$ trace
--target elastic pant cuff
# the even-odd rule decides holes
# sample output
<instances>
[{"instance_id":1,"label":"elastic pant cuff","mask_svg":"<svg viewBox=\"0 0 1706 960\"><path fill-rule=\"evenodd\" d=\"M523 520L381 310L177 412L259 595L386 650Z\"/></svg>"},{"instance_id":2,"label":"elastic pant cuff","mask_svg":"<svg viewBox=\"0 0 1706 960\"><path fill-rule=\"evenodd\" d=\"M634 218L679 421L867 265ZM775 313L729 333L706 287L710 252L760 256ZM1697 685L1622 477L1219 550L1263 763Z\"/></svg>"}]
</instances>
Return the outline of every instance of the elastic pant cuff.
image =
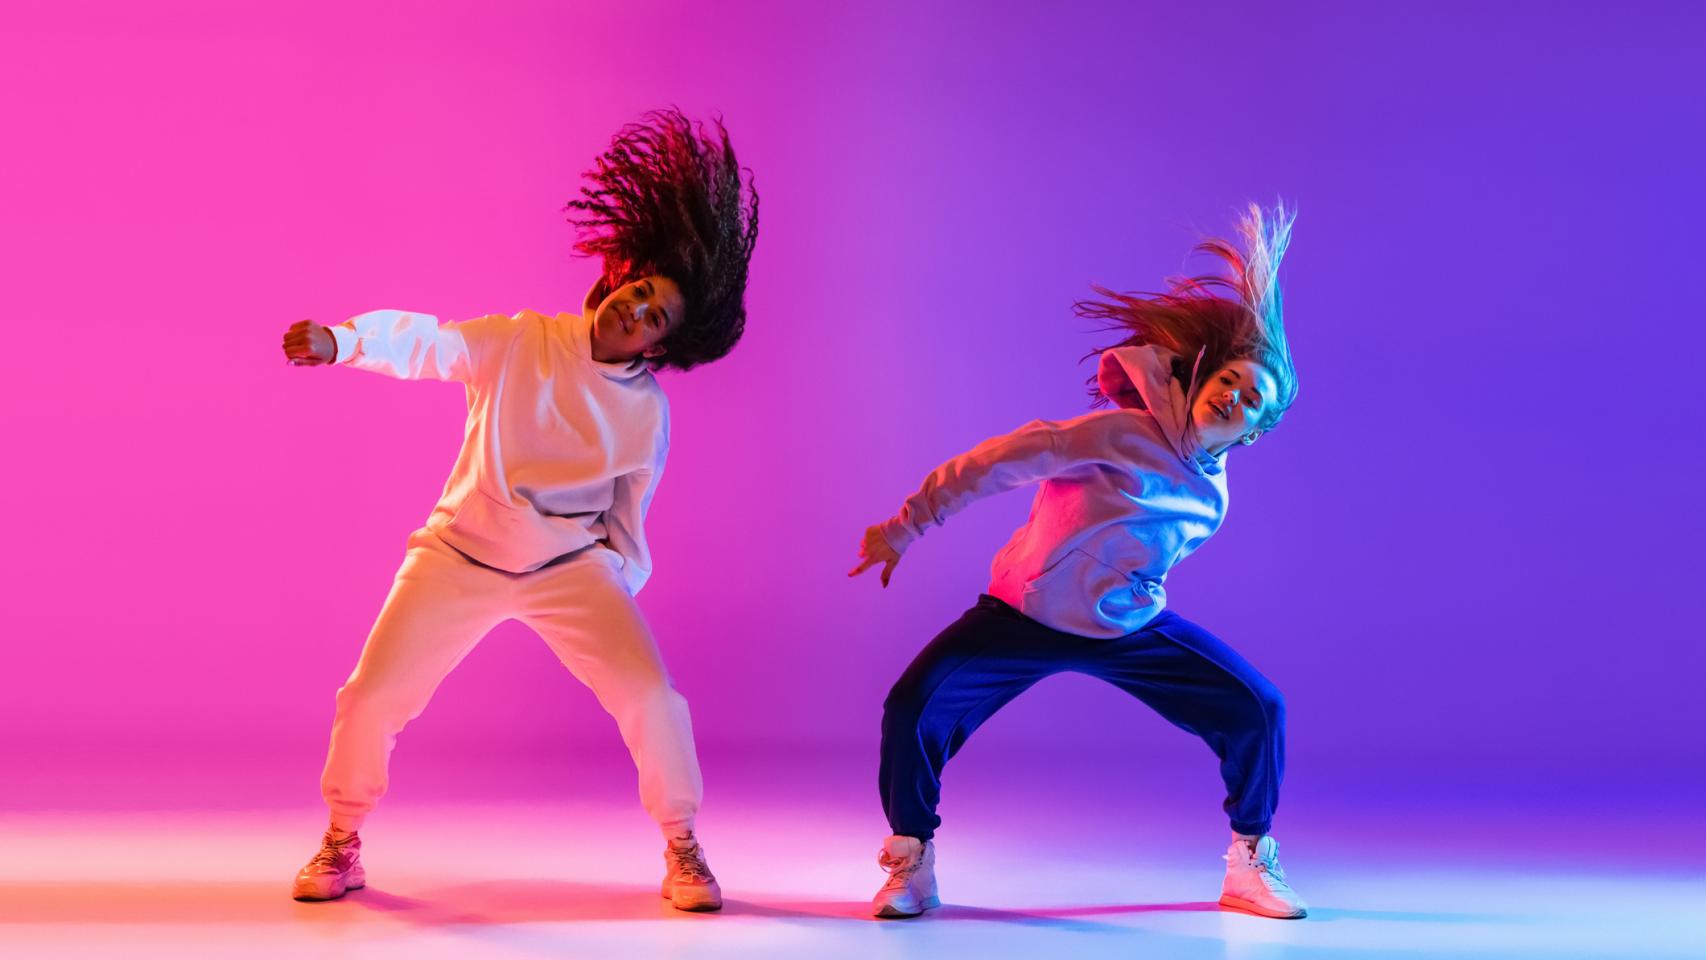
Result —
<instances>
[{"instance_id":1,"label":"elastic pant cuff","mask_svg":"<svg viewBox=\"0 0 1706 960\"><path fill-rule=\"evenodd\" d=\"M330 818L330 825L339 831L348 832L358 832L366 818L360 816L341 815L333 813Z\"/></svg>"}]
</instances>

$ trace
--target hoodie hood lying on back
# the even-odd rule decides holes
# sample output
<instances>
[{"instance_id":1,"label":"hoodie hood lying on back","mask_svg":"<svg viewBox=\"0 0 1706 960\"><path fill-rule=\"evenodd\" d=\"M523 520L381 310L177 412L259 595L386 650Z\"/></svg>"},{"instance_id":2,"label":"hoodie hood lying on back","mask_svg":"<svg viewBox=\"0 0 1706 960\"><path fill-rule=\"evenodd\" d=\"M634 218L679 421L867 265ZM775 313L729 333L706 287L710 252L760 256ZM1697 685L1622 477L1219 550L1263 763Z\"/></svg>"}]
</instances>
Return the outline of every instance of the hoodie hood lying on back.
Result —
<instances>
[{"instance_id":1,"label":"hoodie hood lying on back","mask_svg":"<svg viewBox=\"0 0 1706 960\"><path fill-rule=\"evenodd\" d=\"M1173 374L1173 363L1179 356L1156 345L1112 347L1101 354L1097 374L1097 388L1112 403L1121 408L1143 410L1151 415L1181 461L1200 475L1216 475L1224 469L1224 455L1218 457L1209 453L1198 440L1185 389ZM1191 379L1194 385L1199 373L1193 364ZM1200 352L1195 361L1200 364Z\"/></svg>"}]
</instances>

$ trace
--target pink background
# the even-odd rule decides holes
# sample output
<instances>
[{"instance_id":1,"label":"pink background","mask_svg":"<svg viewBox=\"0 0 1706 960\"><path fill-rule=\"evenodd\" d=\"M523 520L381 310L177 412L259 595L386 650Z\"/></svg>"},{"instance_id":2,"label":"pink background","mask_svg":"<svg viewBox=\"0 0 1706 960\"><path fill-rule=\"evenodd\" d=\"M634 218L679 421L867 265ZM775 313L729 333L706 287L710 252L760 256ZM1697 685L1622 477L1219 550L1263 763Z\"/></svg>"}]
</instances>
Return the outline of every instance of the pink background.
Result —
<instances>
[{"instance_id":1,"label":"pink background","mask_svg":"<svg viewBox=\"0 0 1706 960\"><path fill-rule=\"evenodd\" d=\"M710 755L850 748L873 776L881 697L915 651L976 598L993 552L1026 511L1026 493L981 504L916 545L889 590L845 579L856 539L944 458L1031 418L1076 415L1094 337L1068 310L1092 283L1152 289L1199 235L1226 229L1242 201L1287 196L1302 210L1286 280L1302 398L1281 430L1232 462L1234 505L1223 533L1169 581L1174 605L1242 649L1290 695L1294 773L1517 787L1541 774L1663 791L1698 774L1702 617L1700 480L1698 83L1679 48L1700 15L1621 4L1619 16L1319 5L1098 4L996 16L983 4L292 4L271 10L171 4L11 4L0 40L0 253L6 326L4 397L15 433L5 473L4 761L15 779L55 757L88 795L160 788L105 780L118 762L190 761L211 783L253 761L276 765L310 799L333 704L412 531L428 514L458 447L461 388L283 365L276 343L289 322L395 306L457 319L494 311L575 309L596 267L574 259L560 209L615 128L658 105L723 114L764 198L747 337L726 361L664 380L675 411L670 468L649 523L658 569L642 598ZM410 752L614 750L615 729L534 638L512 623L493 633L404 738ZM1019 700L967 752L1078 744L1133 765L1202 751L1109 687L1061 677ZM0 803L53 806L66 796L14 791Z\"/></svg>"}]
</instances>

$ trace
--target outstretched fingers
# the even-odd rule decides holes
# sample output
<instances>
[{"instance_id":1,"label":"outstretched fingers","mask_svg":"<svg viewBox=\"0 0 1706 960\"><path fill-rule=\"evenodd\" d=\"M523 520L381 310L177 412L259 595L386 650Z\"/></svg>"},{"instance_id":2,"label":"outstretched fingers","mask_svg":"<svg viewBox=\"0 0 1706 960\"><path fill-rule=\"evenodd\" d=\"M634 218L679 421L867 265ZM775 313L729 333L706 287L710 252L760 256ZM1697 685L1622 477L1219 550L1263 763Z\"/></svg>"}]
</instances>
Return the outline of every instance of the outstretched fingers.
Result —
<instances>
[{"instance_id":1,"label":"outstretched fingers","mask_svg":"<svg viewBox=\"0 0 1706 960\"><path fill-rule=\"evenodd\" d=\"M883 536L880 527L874 526L866 530L858 547L860 562L848 573L848 577L854 577L880 563L884 566L879 578L884 587L888 586L894 567L898 564L900 556Z\"/></svg>"}]
</instances>

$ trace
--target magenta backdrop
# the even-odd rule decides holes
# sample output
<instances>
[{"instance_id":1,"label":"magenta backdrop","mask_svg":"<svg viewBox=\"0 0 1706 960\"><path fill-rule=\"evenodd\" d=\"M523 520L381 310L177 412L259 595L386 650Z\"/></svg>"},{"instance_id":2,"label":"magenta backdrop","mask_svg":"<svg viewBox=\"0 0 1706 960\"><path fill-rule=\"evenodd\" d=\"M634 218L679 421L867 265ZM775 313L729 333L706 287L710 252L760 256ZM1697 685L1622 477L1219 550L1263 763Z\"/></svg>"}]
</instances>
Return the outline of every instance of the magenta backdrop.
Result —
<instances>
[{"instance_id":1,"label":"magenta backdrop","mask_svg":"<svg viewBox=\"0 0 1706 960\"><path fill-rule=\"evenodd\" d=\"M873 758L881 698L912 653L976 597L992 553L1027 510L1025 493L980 504L915 546L888 591L844 578L857 539L943 458L1031 418L1081 412L1082 355L1098 342L1068 310L1090 283L1152 288L1201 233L1226 229L1241 202L1284 195L1302 210L1286 280L1302 398L1281 430L1232 462L1233 508L1222 534L1169 581L1175 608L1222 633L1290 695L1294 761L1321 772L1384 767L1521 783L1538 772L1671 777L1699 764L1703 621L1700 399L1701 124L1686 40L1704 25L1692 4L1577 14L1553 3L1491 14L1475 5L1094 3L996 16L987 4L298 4L238 12L221 3L75 4L10 3L0 48L6 403L18 432L4 477L7 659L0 708L8 763L165 755L285 757L309 794L333 703L413 529L426 517L458 448L461 388L283 365L276 344L288 322L398 306L456 319L493 311L575 309L595 266L571 258L560 206L616 127L661 104L723 114L764 196L747 337L727 361L664 380L676 418L669 472L649 522L658 571L641 598L707 745L849 744ZM513 623L491 635L407 736L420 747L544 750L615 740L613 728L540 644ZM980 733L979 746L1095 743L1119 758L1197 749L1110 688L1068 677L1043 684Z\"/></svg>"}]
</instances>

